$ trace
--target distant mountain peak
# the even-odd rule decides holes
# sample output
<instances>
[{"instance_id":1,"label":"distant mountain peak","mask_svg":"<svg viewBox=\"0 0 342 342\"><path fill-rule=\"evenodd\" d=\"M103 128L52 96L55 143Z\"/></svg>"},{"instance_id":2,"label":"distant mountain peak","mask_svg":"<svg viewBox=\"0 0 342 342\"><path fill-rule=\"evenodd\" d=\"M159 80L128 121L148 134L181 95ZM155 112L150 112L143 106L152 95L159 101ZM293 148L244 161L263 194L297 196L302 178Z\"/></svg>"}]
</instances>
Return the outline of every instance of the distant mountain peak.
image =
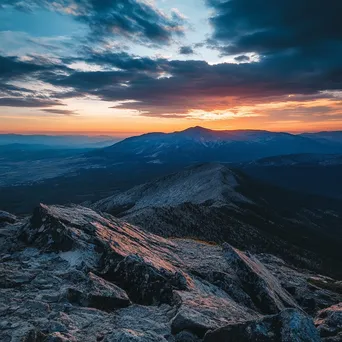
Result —
<instances>
[{"instance_id":1,"label":"distant mountain peak","mask_svg":"<svg viewBox=\"0 0 342 342\"><path fill-rule=\"evenodd\" d=\"M274 132L263 130L213 130L199 126L194 126L181 131L169 133L151 133L136 137L129 138L102 151L91 153L105 156L119 162L135 160L139 160L146 163L163 164L171 162L183 163L188 164L192 163L218 161L219 162L234 162L249 161L279 155L309 153L341 153L342 149L342 145L339 141L340 137L328 138L320 138L315 139L301 135L296 135L288 133Z\"/></svg>"},{"instance_id":2,"label":"distant mountain peak","mask_svg":"<svg viewBox=\"0 0 342 342\"><path fill-rule=\"evenodd\" d=\"M212 131L212 130L205 128L201 126L192 126L194 127L190 127L180 132L205 132Z\"/></svg>"},{"instance_id":3,"label":"distant mountain peak","mask_svg":"<svg viewBox=\"0 0 342 342\"><path fill-rule=\"evenodd\" d=\"M215 130L207 128L200 126L193 126L195 127L190 127L181 131L173 132L176 133L208 133L217 135L218 134L222 134L229 135L239 133L273 133L265 130L243 129L231 130L221 130L219 129Z\"/></svg>"}]
</instances>

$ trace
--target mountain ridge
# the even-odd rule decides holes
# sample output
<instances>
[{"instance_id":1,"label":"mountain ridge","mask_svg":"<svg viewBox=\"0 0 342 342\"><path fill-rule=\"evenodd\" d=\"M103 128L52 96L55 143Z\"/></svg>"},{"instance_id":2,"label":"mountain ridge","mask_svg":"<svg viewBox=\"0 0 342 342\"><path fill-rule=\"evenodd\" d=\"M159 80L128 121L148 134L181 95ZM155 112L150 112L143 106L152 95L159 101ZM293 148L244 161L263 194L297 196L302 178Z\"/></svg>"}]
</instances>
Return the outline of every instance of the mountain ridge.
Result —
<instances>
[{"instance_id":1,"label":"mountain ridge","mask_svg":"<svg viewBox=\"0 0 342 342\"><path fill-rule=\"evenodd\" d=\"M237 170L232 170L226 165L212 163L197 165L139 186L100 201L94 204L95 209L113 214L156 234L167 237L188 237L217 242L227 241L240 248L256 251L266 250L289 260L293 257L308 258L305 254L315 253L313 260L327 259L324 264L335 267L328 259L338 259L342 235L339 229L342 213L341 201L318 196L304 195L269 185L255 180ZM215 185L216 192L206 191ZM174 194L179 194L179 198L174 201Z\"/></svg>"},{"instance_id":2,"label":"mountain ridge","mask_svg":"<svg viewBox=\"0 0 342 342\"><path fill-rule=\"evenodd\" d=\"M0 228L0 307L7 320L1 320L0 341L46 342L50 341L91 342L137 341L142 342L221 342L238 338L248 342L258 341L275 342L320 342L327 330L331 331L330 335L337 339L341 336L340 325L331 318L339 316L341 297L337 280L294 267L269 254L254 254L242 251L226 243L219 245L184 239L165 239L107 214L102 214L81 206L65 206L40 204L30 217L18 219Z\"/></svg>"},{"instance_id":3,"label":"mountain ridge","mask_svg":"<svg viewBox=\"0 0 342 342\"><path fill-rule=\"evenodd\" d=\"M342 153L342 145L338 142L311 138L301 135L297 135L281 132L274 132L259 130L243 130L219 131L211 130L198 126L170 133L150 133L134 137L133 136L111 146L89 153L89 157L101 157L113 162L128 162L133 159L148 163L166 163L179 161L198 162L235 162L248 161L283 154L308 153Z\"/></svg>"}]
</instances>

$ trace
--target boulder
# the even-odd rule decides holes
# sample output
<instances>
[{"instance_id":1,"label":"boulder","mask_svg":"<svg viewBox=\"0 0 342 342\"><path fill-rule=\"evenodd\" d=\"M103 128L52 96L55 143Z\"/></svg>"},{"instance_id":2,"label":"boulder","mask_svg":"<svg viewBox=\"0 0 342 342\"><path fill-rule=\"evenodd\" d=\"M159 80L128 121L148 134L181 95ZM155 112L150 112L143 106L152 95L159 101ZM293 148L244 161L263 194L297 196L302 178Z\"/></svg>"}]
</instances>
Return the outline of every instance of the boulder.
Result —
<instances>
[{"instance_id":1,"label":"boulder","mask_svg":"<svg viewBox=\"0 0 342 342\"><path fill-rule=\"evenodd\" d=\"M207 331L219 328L233 322L237 323L243 321L257 319L260 315L254 311L234 301L226 292L214 285L207 282L203 282L199 279L194 279L192 291L176 291L177 295L178 309L177 313L171 321L172 334L176 334L182 331L189 331L198 337L202 338Z\"/></svg>"},{"instance_id":2,"label":"boulder","mask_svg":"<svg viewBox=\"0 0 342 342\"><path fill-rule=\"evenodd\" d=\"M275 314L286 308L295 308L300 309L298 305L286 290L283 289L279 282L254 255L249 255L249 256L226 243L223 246L224 255L227 261L239 279L244 291L247 293L257 309L264 314Z\"/></svg>"},{"instance_id":3,"label":"boulder","mask_svg":"<svg viewBox=\"0 0 342 342\"><path fill-rule=\"evenodd\" d=\"M208 271L204 273L197 273L200 277L204 279L226 292L234 301L251 309L256 311L258 310L249 295L245 291L240 281L237 277L231 277L233 275L218 271Z\"/></svg>"},{"instance_id":4,"label":"boulder","mask_svg":"<svg viewBox=\"0 0 342 342\"><path fill-rule=\"evenodd\" d=\"M172 293L173 289L183 290L187 289L187 280L179 266L181 262L173 251L176 247L172 242L152 234L143 231L136 227L119 220L109 215L101 215L88 208L76 206L72 207L54 206L48 206L41 204L35 211L29 223L22 228L20 236L25 242L40 248L43 252L63 252L59 254L71 263L76 261L72 260L76 258L91 270L95 270L105 278L116 283L121 287L126 290L133 301L142 304L170 303L173 297Z\"/></svg>"},{"instance_id":5,"label":"boulder","mask_svg":"<svg viewBox=\"0 0 342 342\"><path fill-rule=\"evenodd\" d=\"M204 338L204 342L280 342L317 342L321 341L317 330L314 325L313 321L310 317L295 309L287 309L276 315L266 316L260 319L237 324L233 324L207 333Z\"/></svg>"},{"instance_id":6,"label":"boulder","mask_svg":"<svg viewBox=\"0 0 342 342\"><path fill-rule=\"evenodd\" d=\"M342 303L337 304L319 311L315 320L315 324L323 340L328 342L342 341Z\"/></svg>"},{"instance_id":7,"label":"boulder","mask_svg":"<svg viewBox=\"0 0 342 342\"><path fill-rule=\"evenodd\" d=\"M216 328L218 326L216 322L200 312L188 307L185 307L180 309L176 316L172 319L171 323L172 333L177 334L183 331L189 331L195 334L196 336L203 337L208 330Z\"/></svg>"},{"instance_id":8,"label":"boulder","mask_svg":"<svg viewBox=\"0 0 342 342\"><path fill-rule=\"evenodd\" d=\"M101 278L90 272L88 276L89 277L87 281L83 286L81 284L81 289L77 288L67 288L67 297L70 302L79 304L79 305L83 306L96 308L102 310L107 310L109 311L118 308L126 307L130 305L130 301L125 291L113 284Z\"/></svg>"},{"instance_id":9,"label":"boulder","mask_svg":"<svg viewBox=\"0 0 342 342\"><path fill-rule=\"evenodd\" d=\"M314 274L310 271L287 264L284 260L269 254L258 254L257 257L278 280L284 289L293 297L303 310L311 316L315 317L318 311L324 309L342 301L342 282L339 287L339 282L329 277L319 274Z\"/></svg>"},{"instance_id":10,"label":"boulder","mask_svg":"<svg viewBox=\"0 0 342 342\"><path fill-rule=\"evenodd\" d=\"M106 271L106 276L120 284L124 288L125 288L133 302L149 305L164 303L172 304L173 298L173 289L186 289L186 279L180 272L172 273L164 269L158 269L153 266L153 264L147 262L141 257L137 255L129 255L117 264L114 269L108 268Z\"/></svg>"}]
</instances>

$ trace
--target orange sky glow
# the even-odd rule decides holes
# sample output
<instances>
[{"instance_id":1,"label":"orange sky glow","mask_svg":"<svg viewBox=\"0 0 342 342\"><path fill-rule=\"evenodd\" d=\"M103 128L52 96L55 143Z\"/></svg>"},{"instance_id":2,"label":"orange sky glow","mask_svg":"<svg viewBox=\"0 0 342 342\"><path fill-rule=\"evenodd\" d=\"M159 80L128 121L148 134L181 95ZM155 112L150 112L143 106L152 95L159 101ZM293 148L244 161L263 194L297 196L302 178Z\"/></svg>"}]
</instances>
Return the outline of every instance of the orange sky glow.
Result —
<instances>
[{"instance_id":1,"label":"orange sky glow","mask_svg":"<svg viewBox=\"0 0 342 342\"><path fill-rule=\"evenodd\" d=\"M18 109L6 115L4 111L0 112L1 123L0 132L5 133L42 134L79 134L96 135L103 134L123 137L156 131L169 132L179 130L198 125L211 129L222 130L245 129L260 129L274 131L303 132L310 132L326 130L342 130L342 121L339 117L341 102L323 99L305 102L271 102L252 105L232 107L228 109L194 110L177 117L150 117L133 111L116 109L110 109L102 102L90 105L86 103L70 102L68 107L75 108L76 115L49 115L41 113L34 109ZM329 111L326 115L321 113L319 108L325 109L329 107ZM314 111L310 116L306 115L309 111Z\"/></svg>"}]
</instances>

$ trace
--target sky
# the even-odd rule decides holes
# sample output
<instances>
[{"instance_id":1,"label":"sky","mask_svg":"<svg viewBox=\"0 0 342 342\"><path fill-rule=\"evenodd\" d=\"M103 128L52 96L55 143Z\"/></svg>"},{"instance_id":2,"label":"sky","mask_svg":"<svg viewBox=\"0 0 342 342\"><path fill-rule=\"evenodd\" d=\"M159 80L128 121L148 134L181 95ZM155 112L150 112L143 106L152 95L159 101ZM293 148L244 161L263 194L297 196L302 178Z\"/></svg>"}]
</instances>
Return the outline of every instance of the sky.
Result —
<instances>
[{"instance_id":1,"label":"sky","mask_svg":"<svg viewBox=\"0 0 342 342\"><path fill-rule=\"evenodd\" d=\"M293 132L335 130L342 130L342 1L336 0L91 0L0 0L0 133L67 133L108 134L125 136L153 131L169 132L197 125L213 129L262 129Z\"/></svg>"}]
</instances>

